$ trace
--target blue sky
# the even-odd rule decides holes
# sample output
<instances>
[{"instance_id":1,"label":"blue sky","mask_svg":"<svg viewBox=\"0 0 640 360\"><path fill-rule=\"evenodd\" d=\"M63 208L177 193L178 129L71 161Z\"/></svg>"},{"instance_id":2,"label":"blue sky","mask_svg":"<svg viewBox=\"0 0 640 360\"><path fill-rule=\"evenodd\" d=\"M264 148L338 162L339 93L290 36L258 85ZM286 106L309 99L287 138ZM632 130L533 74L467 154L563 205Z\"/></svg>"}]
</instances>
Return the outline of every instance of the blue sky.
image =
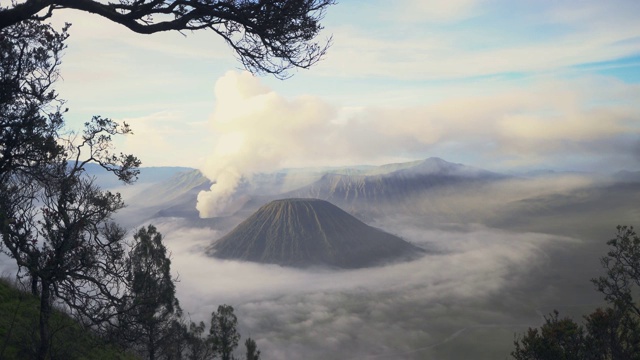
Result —
<instances>
[{"instance_id":1,"label":"blue sky","mask_svg":"<svg viewBox=\"0 0 640 360\"><path fill-rule=\"evenodd\" d=\"M213 177L230 168L239 175L291 166L374 164L438 156L451 161L497 170L546 168L604 172L640 168L640 102L640 24L637 20L640 4L636 1L492 1L470 0L433 1L344 1L328 9L321 39L333 35L333 44L324 60L309 70L293 71L293 78L283 81L268 76L254 77L242 73L229 48L211 32L138 35L91 14L60 10L54 17L54 23L73 22L58 89L70 108L67 118L69 127L78 129L84 121L97 114L130 123L136 134L118 142L119 150L136 153L146 166L175 165L199 167Z\"/></svg>"}]
</instances>

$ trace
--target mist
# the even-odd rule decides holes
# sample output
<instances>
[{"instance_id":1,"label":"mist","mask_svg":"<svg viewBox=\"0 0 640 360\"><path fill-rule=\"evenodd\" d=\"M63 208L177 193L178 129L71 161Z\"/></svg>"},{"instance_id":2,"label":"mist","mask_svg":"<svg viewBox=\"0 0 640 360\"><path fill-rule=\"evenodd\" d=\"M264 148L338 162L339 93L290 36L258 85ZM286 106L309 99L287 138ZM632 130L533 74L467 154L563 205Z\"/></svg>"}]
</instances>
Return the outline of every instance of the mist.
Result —
<instances>
[{"instance_id":1,"label":"mist","mask_svg":"<svg viewBox=\"0 0 640 360\"><path fill-rule=\"evenodd\" d=\"M179 277L178 296L185 310L194 321L207 321L219 304L231 304L236 310L242 335L256 339L265 359L324 359L337 356L345 359L506 358L512 349L514 336L542 323L544 316L557 309L564 315L578 318L604 303L589 280L601 274L599 259L606 251L606 241L618 223L631 223L636 193L591 174L568 173L534 177L514 177L486 184L437 188L398 204L385 204L380 215L365 219L368 224L399 236L428 251L425 256L415 261L355 270L316 268L301 269L217 259L205 256L203 251L230 229L210 227L192 228L188 221L180 219L154 219L173 255L172 269ZM613 200L603 202L603 196ZM385 205L394 211L386 212Z\"/></svg>"},{"instance_id":2,"label":"mist","mask_svg":"<svg viewBox=\"0 0 640 360\"><path fill-rule=\"evenodd\" d=\"M320 268L298 269L244 262L222 260L205 256L203 249L224 234L208 228L195 229L186 227L176 218L154 223L165 236L165 242L173 257L172 268L180 280L177 285L178 299L193 321L206 321L219 304L229 304L236 308L242 334L256 339L265 359L322 359L340 354L340 358L371 358L416 359L439 355L449 347L445 345L458 338L458 346L473 354L472 346L484 346L473 340L477 331L489 329L491 337L523 329L541 317L540 310L522 305L512 306L523 299L505 294L533 282L535 286L548 287L535 280L548 276L549 250L576 247L581 241L572 238L538 233L515 233L489 228L478 224L454 231L431 230L407 225L411 220L374 224L430 251L422 258L414 261L356 270L340 270ZM487 349L506 356L511 346L512 334L492 343ZM545 295L537 298L545 302Z\"/></svg>"},{"instance_id":3,"label":"mist","mask_svg":"<svg viewBox=\"0 0 640 360\"><path fill-rule=\"evenodd\" d=\"M540 177L511 177L487 183L436 187L396 204L381 204L378 215L363 219L370 225L396 235L426 250L426 254L417 260L355 270L341 270L318 267L302 269L218 259L206 256L204 250L244 218L236 214L222 222L198 222L190 218L157 217L156 212L184 199L165 188L160 197L143 202L140 194L154 193L154 184L143 184L125 188L125 202L133 201L115 220L125 219L132 235L136 228L152 222L163 235L172 260L172 271L177 279L177 296L188 319L208 323L212 312L222 303L235 307L241 336L255 338L265 360L310 359L425 359L506 358L512 349L514 336L542 323L544 317L556 308L564 315L578 318L604 303L588 279L601 275L599 259L606 251L605 243L617 224L632 224L640 196L637 185L621 185L587 174L554 174ZM297 182L311 181L318 172L294 172L281 178L267 174L256 174L252 185L264 190L273 179L286 183L289 175ZM234 197L242 203L247 184L241 180ZM15 269L10 259L2 258L2 271L7 274Z\"/></svg>"}]
</instances>

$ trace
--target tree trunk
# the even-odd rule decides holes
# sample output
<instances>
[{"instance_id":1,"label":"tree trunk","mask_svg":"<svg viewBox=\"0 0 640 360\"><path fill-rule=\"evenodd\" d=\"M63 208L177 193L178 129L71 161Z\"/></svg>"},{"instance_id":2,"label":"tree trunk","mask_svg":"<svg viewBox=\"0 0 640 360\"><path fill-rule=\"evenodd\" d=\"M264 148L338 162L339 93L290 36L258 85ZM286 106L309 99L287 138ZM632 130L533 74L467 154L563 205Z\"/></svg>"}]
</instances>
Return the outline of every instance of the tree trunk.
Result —
<instances>
[{"instance_id":1,"label":"tree trunk","mask_svg":"<svg viewBox=\"0 0 640 360\"><path fill-rule=\"evenodd\" d=\"M39 295L38 285L38 281L37 277L33 276L31 278L31 291L32 295L37 296Z\"/></svg>"},{"instance_id":2,"label":"tree trunk","mask_svg":"<svg viewBox=\"0 0 640 360\"><path fill-rule=\"evenodd\" d=\"M148 329L148 341L147 345L148 349L149 360L155 360L155 342L153 329L151 327L149 328Z\"/></svg>"},{"instance_id":3,"label":"tree trunk","mask_svg":"<svg viewBox=\"0 0 640 360\"><path fill-rule=\"evenodd\" d=\"M50 294L50 287L46 282L42 282L42 286L40 300L40 311L39 324L40 342L37 354L37 360L45 360L48 354L50 342L49 325L49 321L52 309Z\"/></svg>"}]
</instances>

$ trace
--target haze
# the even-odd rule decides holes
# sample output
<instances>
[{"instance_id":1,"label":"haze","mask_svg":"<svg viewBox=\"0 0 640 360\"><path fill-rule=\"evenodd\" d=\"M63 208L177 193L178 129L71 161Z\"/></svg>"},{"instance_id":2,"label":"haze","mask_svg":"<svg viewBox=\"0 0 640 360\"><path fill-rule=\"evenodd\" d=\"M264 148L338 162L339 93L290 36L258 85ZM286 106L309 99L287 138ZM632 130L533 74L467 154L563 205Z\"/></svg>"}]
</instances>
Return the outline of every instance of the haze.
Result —
<instances>
[{"instance_id":1,"label":"haze","mask_svg":"<svg viewBox=\"0 0 640 360\"><path fill-rule=\"evenodd\" d=\"M577 319L603 303L588 280L600 274L599 259L618 224L639 225L640 175L640 2L627 0L599 1L403 1L344 1L330 9L324 22L326 36L333 34L333 44L325 60L285 81L241 72L223 41L207 33L138 35L100 18L68 11L52 20L73 23L57 89L68 104L67 124L74 130L97 113L130 124L135 134L116 144L118 151L136 154L146 167L161 168L132 187L120 187L98 173L99 183L123 192L129 205L117 218L132 230L150 222L159 228L173 257L172 270L179 278L177 297L193 321L205 320L223 302L236 308L242 336L255 338L265 360L312 359L502 359L512 350L514 335L543 322L542 316L556 309ZM335 204L366 222L430 251L418 260L356 270L320 268L301 269L217 259L206 256L204 250L268 200L311 192L308 187L328 174L349 176L353 184L368 176L382 176L405 166L398 164L432 158L427 176L441 176L449 164L439 168L434 157L463 167L466 175L485 170L497 175L406 190L404 197L389 197L383 202ZM12 262L3 259L4 272Z\"/></svg>"},{"instance_id":2,"label":"haze","mask_svg":"<svg viewBox=\"0 0 640 360\"><path fill-rule=\"evenodd\" d=\"M178 296L192 320L205 320L220 303L232 304L237 310L242 333L256 339L266 359L344 359L464 359L469 358L488 359L508 357L514 335L541 323L545 314L557 308L563 314L579 317L603 303L588 279L600 275L599 257L605 253L605 243L617 223L633 223L638 214L634 204L640 199L640 178L634 172L605 175L562 173L495 176L476 168L448 163L437 158L422 162L380 167L290 170L243 181L232 197L245 199L239 210L220 217L201 219L195 205L199 189L211 188L195 178L206 179L196 171L178 172L176 177L128 188L128 206L117 219L133 228L153 222L164 235L173 258L172 268L179 279ZM205 249L271 198L286 197L290 192L278 192L288 176L314 183L325 181L315 173L377 174L391 171L387 177L393 179L410 170L423 175L423 184L445 173L483 175L468 182L460 179L430 186L407 189L411 196L391 195L382 203L361 198L351 204L352 212L371 225L392 233L426 250L428 254L417 260L355 270L315 267L303 269L247 262L221 260L205 255ZM361 175L346 175L355 182ZM321 191L318 196L331 197Z\"/></svg>"}]
</instances>

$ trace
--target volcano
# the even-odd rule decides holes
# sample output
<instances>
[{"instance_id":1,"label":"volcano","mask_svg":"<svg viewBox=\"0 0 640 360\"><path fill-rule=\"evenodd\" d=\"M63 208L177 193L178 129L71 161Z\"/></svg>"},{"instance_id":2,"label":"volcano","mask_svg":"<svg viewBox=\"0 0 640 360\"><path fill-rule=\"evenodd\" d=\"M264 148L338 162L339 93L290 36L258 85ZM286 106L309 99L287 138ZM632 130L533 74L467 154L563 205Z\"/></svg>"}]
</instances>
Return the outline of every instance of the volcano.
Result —
<instances>
[{"instance_id":1,"label":"volcano","mask_svg":"<svg viewBox=\"0 0 640 360\"><path fill-rule=\"evenodd\" d=\"M323 266L342 268L360 268L378 265L393 261L408 260L420 256L425 251L398 237L367 225L336 206L324 200L312 199L285 199L269 202L206 250L209 255L225 259L233 259L298 267Z\"/></svg>"}]
</instances>

